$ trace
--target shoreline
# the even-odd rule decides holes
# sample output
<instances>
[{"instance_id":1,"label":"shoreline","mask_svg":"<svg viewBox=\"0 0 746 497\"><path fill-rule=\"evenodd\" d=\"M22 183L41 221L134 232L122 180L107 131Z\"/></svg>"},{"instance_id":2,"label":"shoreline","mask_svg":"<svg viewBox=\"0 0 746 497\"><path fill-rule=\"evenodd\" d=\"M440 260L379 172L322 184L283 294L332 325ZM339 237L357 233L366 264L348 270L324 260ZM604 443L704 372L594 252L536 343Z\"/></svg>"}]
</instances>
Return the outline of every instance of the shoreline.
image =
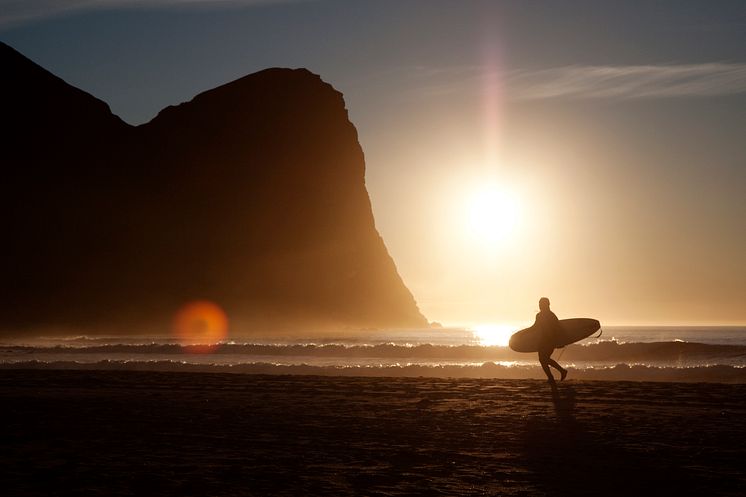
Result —
<instances>
[{"instance_id":1,"label":"shoreline","mask_svg":"<svg viewBox=\"0 0 746 497\"><path fill-rule=\"evenodd\" d=\"M99 371L166 372L200 374L270 375L289 376L354 377L381 378L445 378L498 380L505 379L546 380L545 375L538 364L530 366L516 365L505 365L488 362L476 365L425 365L415 364L372 366L321 366L306 364L278 364L266 362L235 364L188 363L174 360L166 361L102 360L97 362L56 361L52 362L36 361L0 362L0 371ZM570 371L567 381L602 381L607 382L624 381L678 383L746 384L746 367L723 365L680 367L665 367L619 364L607 367L576 368L572 363L563 363Z\"/></svg>"}]
</instances>

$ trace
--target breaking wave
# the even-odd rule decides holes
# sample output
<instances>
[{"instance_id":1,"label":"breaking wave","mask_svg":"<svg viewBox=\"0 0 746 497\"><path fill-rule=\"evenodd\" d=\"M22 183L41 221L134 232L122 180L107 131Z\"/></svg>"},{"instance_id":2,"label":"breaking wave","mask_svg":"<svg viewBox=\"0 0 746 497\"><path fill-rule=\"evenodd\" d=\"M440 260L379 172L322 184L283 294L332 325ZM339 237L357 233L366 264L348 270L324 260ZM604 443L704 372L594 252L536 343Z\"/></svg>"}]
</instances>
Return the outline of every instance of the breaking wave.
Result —
<instances>
[{"instance_id":1,"label":"breaking wave","mask_svg":"<svg viewBox=\"0 0 746 497\"><path fill-rule=\"evenodd\" d=\"M423 344L419 345L383 344L372 345L220 343L209 346L209 354L220 357L233 356L239 363L241 357L294 358L314 357L339 359L343 363L345 359L376 358L392 360L417 360L462 362L511 361L532 361L536 358L531 354L517 353L506 347L470 345L441 345ZM556 358L560 353L563 361L617 362L628 363L689 362L746 366L746 345L724 345L684 342L620 343L613 340L583 345L572 345L554 352ZM0 346L0 362L5 362L9 359L39 354L67 356L84 354L118 357L123 355L134 356L190 357L204 352L206 345L187 345L171 343L129 344L120 343L99 345L59 345L46 347L18 345L14 346Z\"/></svg>"},{"instance_id":2,"label":"breaking wave","mask_svg":"<svg viewBox=\"0 0 746 497\"><path fill-rule=\"evenodd\" d=\"M304 364L281 365L266 362L233 364L194 363L167 360L135 361L106 360L88 363L69 361L33 361L11 362L0 363L0 369L114 370L169 372L175 371L186 372L290 375L404 377L498 378L511 379L522 379L526 378L543 379L543 373L538 366L509 366L487 362L480 365L429 365L413 364L389 366L319 366ZM582 380L636 381L690 382L746 383L746 367L718 365L687 367L659 367L644 365L617 364L607 367L572 368L570 378Z\"/></svg>"}]
</instances>

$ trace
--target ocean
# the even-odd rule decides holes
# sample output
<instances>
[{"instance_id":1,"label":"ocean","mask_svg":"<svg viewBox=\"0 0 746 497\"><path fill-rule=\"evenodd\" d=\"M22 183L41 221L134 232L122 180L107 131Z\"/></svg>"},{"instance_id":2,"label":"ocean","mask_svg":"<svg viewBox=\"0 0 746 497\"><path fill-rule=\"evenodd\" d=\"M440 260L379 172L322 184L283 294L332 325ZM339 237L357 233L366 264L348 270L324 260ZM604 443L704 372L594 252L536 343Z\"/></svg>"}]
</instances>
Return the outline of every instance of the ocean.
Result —
<instances>
[{"instance_id":1,"label":"ocean","mask_svg":"<svg viewBox=\"0 0 746 497\"><path fill-rule=\"evenodd\" d=\"M0 368L95 369L226 372L272 374L308 374L331 375L543 378L535 354L515 353L505 345L514 328L485 326L472 329L437 329L398 331L374 331L321 338L257 338L209 343L186 343L171 337L130 336L126 337L40 337L0 341ZM597 379L746 382L746 327L641 327L604 327L601 334L555 351L552 357L571 370L570 377Z\"/></svg>"}]
</instances>

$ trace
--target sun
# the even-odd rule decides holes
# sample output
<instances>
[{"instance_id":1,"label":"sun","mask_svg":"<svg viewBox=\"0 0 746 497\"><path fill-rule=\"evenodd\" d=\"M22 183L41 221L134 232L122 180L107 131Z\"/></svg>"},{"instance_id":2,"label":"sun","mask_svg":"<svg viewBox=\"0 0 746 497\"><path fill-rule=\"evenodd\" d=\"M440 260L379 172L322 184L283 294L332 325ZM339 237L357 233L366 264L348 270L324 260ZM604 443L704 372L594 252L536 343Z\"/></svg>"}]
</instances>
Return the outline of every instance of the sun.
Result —
<instances>
[{"instance_id":1,"label":"sun","mask_svg":"<svg viewBox=\"0 0 746 497\"><path fill-rule=\"evenodd\" d=\"M520 223L521 217L521 206L518 196L514 193L493 183L487 183L479 187L468 196L465 214L465 226L469 234L474 241L488 244L492 246L497 245L511 238L515 233Z\"/></svg>"}]
</instances>

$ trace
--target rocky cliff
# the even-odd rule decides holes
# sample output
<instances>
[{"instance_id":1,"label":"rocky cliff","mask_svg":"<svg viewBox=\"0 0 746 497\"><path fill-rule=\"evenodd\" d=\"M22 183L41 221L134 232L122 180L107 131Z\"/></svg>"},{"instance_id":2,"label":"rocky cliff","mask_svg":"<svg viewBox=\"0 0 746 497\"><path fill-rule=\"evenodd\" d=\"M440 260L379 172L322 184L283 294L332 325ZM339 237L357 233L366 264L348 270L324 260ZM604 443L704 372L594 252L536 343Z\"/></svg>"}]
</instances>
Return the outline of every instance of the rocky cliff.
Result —
<instances>
[{"instance_id":1,"label":"rocky cliff","mask_svg":"<svg viewBox=\"0 0 746 497\"><path fill-rule=\"evenodd\" d=\"M341 94L308 70L267 69L198 95L190 102L167 108L148 124L131 127L112 114L106 104L56 78L6 45L0 44L2 127L2 199L4 240L1 247L0 328L11 330L45 327L107 332L158 330L167 326L175 311L186 302L203 298L219 304L229 316L233 332L381 327L421 327L427 324L402 280L375 227L364 179L364 157Z\"/></svg>"}]
</instances>

